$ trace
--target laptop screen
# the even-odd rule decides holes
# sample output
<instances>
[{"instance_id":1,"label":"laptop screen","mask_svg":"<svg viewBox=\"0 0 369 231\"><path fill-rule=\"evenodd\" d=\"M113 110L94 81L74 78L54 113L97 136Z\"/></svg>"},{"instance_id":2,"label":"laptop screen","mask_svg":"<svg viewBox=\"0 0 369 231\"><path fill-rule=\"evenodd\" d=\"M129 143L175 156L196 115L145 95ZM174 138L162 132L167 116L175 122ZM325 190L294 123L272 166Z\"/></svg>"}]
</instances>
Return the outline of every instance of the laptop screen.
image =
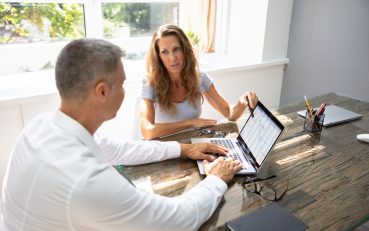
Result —
<instances>
[{"instance_id":1,"label":"laptop screen","mask_svg":"<svg viewBox=\"0 0 369 231\"><path fill-rule=\"evenodd\" d=\"M284 128L284 127L277 118L259 101L253 112L254 116L253 118L250 114L244 126L240 132L239 138L242 138L244 144L248 147L252 154L256 163L259 167L265 159L269 152L271 150L281 134Z\"/></svg>"}]
</instances>

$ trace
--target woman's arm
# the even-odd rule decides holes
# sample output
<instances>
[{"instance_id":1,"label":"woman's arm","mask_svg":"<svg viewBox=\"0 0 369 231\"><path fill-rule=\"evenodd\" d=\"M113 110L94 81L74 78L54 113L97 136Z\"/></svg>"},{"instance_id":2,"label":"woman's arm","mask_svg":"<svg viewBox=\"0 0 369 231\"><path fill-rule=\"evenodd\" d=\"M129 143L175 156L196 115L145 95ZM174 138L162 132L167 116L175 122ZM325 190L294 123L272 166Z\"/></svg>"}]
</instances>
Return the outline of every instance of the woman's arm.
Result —
<instances>
[{"instance_id":1,"label":"woman's arm","mask_svg":"<svg viewBox=\"0 0 369 231\"><path fill-rule=\"evenodd\" d=\"M146 99L142 99L140 106L140 125L142 134L145 139L149 140L163 136L169 135L186 129L193 128L197 128L209 126L216 124L217 121L212 119L204 119L200 118L196 119L191 119L165 123L155 123L155 113L154 104L152 100Z\"/></svg>"},{"instance_id":2,"label":"woman's arm","mask_svg":"<svg viewBox=\"0 0 369 231\"><path fill-rule=\"evenodd\" d=\"M250 106L251 108L255 107L258 101L258 99L255 93L253 92L247 92L241 96L235 104L231 106L229 104L218 92L215 87L213 83L209 88L204 94L206 99L213 108L220 112L223 116L227 118L228 120L233 121L237 120L242 114L245 111L246 107ZM248 103L246 99L246 96L248 96L250 101L250 105L248 105Z\"/></svg>"}]
</instances>

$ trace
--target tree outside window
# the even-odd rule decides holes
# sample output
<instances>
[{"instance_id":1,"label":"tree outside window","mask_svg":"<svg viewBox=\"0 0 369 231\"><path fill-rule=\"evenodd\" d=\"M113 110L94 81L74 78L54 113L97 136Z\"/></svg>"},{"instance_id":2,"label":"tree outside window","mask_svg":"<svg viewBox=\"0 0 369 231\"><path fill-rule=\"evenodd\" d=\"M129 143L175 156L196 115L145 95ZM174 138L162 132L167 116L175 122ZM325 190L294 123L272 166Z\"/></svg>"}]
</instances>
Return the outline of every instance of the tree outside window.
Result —
<instances>
[{"instance_id":1,"label":"tree outside window","mask_svg":"<svg viewBox=\"0 0 369 231\"><path fill-rule=\"evenodd\" d=\"M129 28L129 37L151 36L155 29L161 25L169 23L178 25L179 17L179 3L106 3L101 7L103 8L104 28L104 37L109 38L116 38L120 34L116 31L125 26Z\"/></svg>"},{"instance_id":2,"label":"tree outside window","mask_svg":"<svg viewBox=\"0 0 369 231\"><path fill-rule=\"evenodd\" d=\"M0 2L0 61L3 65L0 71L0 75L36 71L53 68L57 55L66 42L75 39L86 37L86 15L96 17L96 23L103 22L103 37L122 47L126 54L125 60L143 60L147 51L152 34L158 26L168 23L179 25L179 0L159 2L146 1L142 2L117 2L109 3L97 0L97 4L101 4L101 15L91 9L92 1L71 1L60 3L54 0L46 1L42 0L33 1Z\"/></svg>"},{"instance_id":3,"label":"tree outside window","mask_svg":"<svg viewBox=\"0 0 369 231\"><path fill-rule=\"evenodd\" d=\"M0 43L4 44L9 43L25 43L43 41L67 40L84 37L85 35L84 22L83 5L79 4L55 3L0 3Z\"/></svg>"}]
</instances>

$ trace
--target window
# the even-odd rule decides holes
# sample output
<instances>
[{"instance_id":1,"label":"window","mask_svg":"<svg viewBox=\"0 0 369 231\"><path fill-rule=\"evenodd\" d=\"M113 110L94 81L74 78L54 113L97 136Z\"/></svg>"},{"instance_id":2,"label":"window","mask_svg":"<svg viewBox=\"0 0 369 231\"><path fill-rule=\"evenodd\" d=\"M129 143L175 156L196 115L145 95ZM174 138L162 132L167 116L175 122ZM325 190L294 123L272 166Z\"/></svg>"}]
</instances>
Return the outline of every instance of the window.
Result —
<instances>
[{"instance_id":1,"label":"window","mask_svg":"<svg viewBox=\"0 0 369 231\"><path fill-rule=\"evenodd\" d=\"M44 41L49 42L83 37L85 36L84 23L84 13L82 4L60 3L28 3L6 2L4 3L0 3L0 10L1 14L0 21L0 40L2 44L17 43L28 43Z\"/></svg>"},{"instance_id":2,"label":"window","mask_svg":"<svg viewBox=\"0 0 369 231\"><path fill-rule=\"evenodd\" d=\"M11 2L0 2L0 61L2 65L0 75L46 70L54 67L57 55L67 42L73 39L88 37L98 37L110 40L120 46L125 52L125 61L132 61L143 60L149 45L153 31L160 25L167 23L179 25L180 0L158 0L154 1L148 0L135 1L131 0L112 1L100 0L79 0L75 1L61 0L47 0L19 1L15 0Z\"/></svg>"},{"instance_id":3,"label":"window","mask_svg":"<svg viewBox=\"0 0 369 231\"><path fill-rule=\"evenodd\" d=\"M131 3L102 3L103 21L103 37L107 39L113 39L117 42L121 43L126 52L126 59L132 60L143 59L146 53L152 34L158 26L168 23L178 25L179 17L179 3L156 3L135 2Z\"/></svg>"},{"instance_id":4,"label":"window","mask_svg":"<svg viewBox=\"0 0 369 231\"><path fill-rule=\"evenodd\" d=\"M0 74L7 74L23 72L28 72L52 68L57 53L67 40L78 38L85 37L83 4L49 2L51 3L8 2L2 2L0 5L0 61L2 64Z\"/></svg>"}]
</instances>

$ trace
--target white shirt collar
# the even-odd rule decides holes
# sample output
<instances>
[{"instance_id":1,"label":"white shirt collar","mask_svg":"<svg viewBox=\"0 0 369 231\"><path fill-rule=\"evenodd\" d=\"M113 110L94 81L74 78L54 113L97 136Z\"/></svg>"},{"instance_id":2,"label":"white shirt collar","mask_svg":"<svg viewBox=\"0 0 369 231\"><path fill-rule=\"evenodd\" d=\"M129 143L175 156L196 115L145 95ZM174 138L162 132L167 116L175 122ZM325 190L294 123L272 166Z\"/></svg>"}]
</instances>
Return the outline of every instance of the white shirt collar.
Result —
<instances>
[{"instance_id":1,"label":"white shirt collar","mask_svg":"<svg viewBox=\"0 0 369 231\"><path fill-rule=\"evenodd\" d=\"M56 125L67 132L67 133L71 133L71 136L77 137L81 142L87 146L92 150L100 149L95 141L93 137L84 126L83 126L77 121L71 117L59 110L57 110L54 115L53 119Z\"/></svg>"}]
</instances>

